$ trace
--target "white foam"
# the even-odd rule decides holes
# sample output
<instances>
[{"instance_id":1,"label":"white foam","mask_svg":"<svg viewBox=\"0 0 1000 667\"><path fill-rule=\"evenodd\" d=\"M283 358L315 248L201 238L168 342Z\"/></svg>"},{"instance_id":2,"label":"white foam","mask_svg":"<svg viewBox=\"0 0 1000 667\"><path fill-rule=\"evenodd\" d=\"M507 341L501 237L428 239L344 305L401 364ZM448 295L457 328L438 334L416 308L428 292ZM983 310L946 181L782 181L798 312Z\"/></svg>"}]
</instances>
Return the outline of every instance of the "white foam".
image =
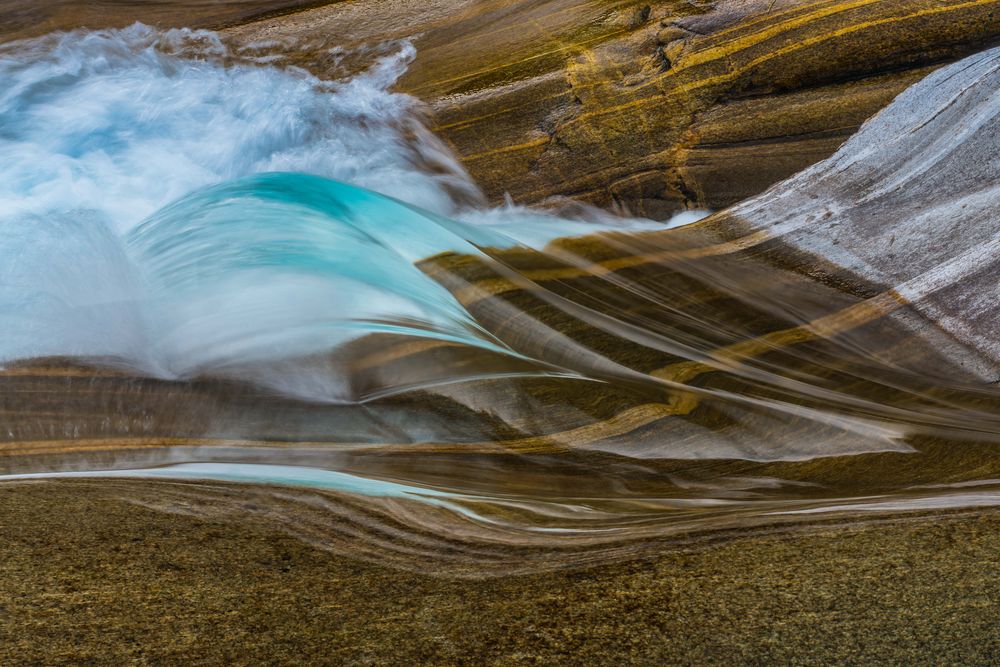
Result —
<instances>
[{"instance_id":1,"label":"white foam","mask_svg":"<svg viewBox=\"0 0 1000 667\"><path fill-rule=\"evenodd\" d=\"M171 378L230 373L235 364L281 365L286 359L319 354L369 331L373 323L411 335L430 335L492 346L450 294L412 266L412 262L445 250L476 251L471 244L543 246L556 237L601 231L662 229L665 224L625 219L591 209L572 219L515 206L484 209L482 194L443 145L419 123L415 99L389 90L416 54L409 42L376 49L369 70L349 79L326 82L296 68L281 68L230 52L213 32L185 30L158 31L139 24L122 30L64 33L0 46L0 330L0 362L42 356L113 357L146 374ZM373 190L421 209L417 211L386 200L367 206L374 213L361 222L358 208L317 214L288 201L275 202L272 214L252 192L236 205L237 195L177 211L193 192L266 172L290 172L320 176ZM325 371L324 390L317 392L315 379L270 378L263 384L319 400L345 400L343 383ZM276 258L292 245L308 262ZM701 213L688 213L674 221L692 222ZM248 256L269 256L255 269Z\"/></svg>"},{"instance_id":2,"label":"white foam","mask_svg":"<svg viewBox=\"0 0 1000 667\"><path fill-rule=\"evenodd\" d=\"M456 206L449 192L457 187L474 197L475 187L414 119L412 97L387 91L414 57L414 47L404 42L395 53L377 60L368 72L343 82L324 82L303 71L239 63L226 66L220 57L225 50L213 33L187 30L158 31L140 24L119 31L77 32L7 45L0 52L0 208L4 219L27 214L46 214L84 209L98 213L118 232L127 230L164 205L202 186L266 171L298 171L349 182L387 194L438 213L451 214ZM439 162L434 172L415 166L426 159Z\"/></svg>"}]
</instances>

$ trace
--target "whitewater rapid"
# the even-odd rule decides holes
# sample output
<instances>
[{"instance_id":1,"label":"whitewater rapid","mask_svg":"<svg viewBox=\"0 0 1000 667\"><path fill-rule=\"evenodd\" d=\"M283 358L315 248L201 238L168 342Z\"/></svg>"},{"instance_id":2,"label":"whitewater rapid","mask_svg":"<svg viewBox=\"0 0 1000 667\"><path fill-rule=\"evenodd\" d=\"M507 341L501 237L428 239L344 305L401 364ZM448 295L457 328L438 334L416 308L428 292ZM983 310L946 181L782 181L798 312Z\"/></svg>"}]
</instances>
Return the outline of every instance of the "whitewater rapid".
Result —
<instances>
[{"instance_id":1,"label":"whitewater rapid","mask_svg":"<svg viewBox=\"0 0 1000 667\"><path fill-rule=\"evenodd\" d=\"M421 125L417 100L389 90L416 54L409 42L384 47L365 72L340 81L325 81L297 68L283 68L230 51L214 32L133 27L121 30L71 32L0 46L0 325L0 362L51 356L97 359L156 377L176 379L205 375L235 376L318 401L351 399L336 370L309 363L275 373L273 364L320 355L369 332L383 332L449 340L517 356L482 330L448 292L413 266L420 260L449 249L475 255L477 246L543 245L553 238L608 229L656 229L699 219L694 211L667 223L621 219L594 210L575 221L515 206L488 209L480 192L445 146Z\"/></svg>"},{"instance_id":2,"label":"whitewater rapid","mask_svg":"<svg viewBox=\"0 0 1000 667\"><path fill-rule=\"evenodd\" d=\"M1000 392L967 362L980 348L960 344L963 328L994 342L997 247L995 132L998 49L940 69L899 98L828 160L699 225L669 233L614 233L659 230L698 218L693 212L666 223L622 218L581 206L576 216L509 205L490 208L452 154L421 124L419 102L391 89L415 54L407 42L373 49L368 70L335 82L230 49L213 33L134 26L124 30L68 33L0 46L0 413L0 482L18 484L47 475L144 478L169 510L229 503L216 484L157 484L172 479L262 483L266 516L289 501L288 529L311 528L313 542L394 560L383 535L456 539L445 551L476 563L498 544L557 545L561 556L528 558L528 569L566 562L566 539L577 540L579 562L616 555L616 541L804 519L820 512L920 509L995 504L1000 476ZM343 491L364 505L345 540L330 517ZM244 489L230 498L245 515ZM424 550L431 562L441 554L437 544Z\"/></svg>"}]
</instances>

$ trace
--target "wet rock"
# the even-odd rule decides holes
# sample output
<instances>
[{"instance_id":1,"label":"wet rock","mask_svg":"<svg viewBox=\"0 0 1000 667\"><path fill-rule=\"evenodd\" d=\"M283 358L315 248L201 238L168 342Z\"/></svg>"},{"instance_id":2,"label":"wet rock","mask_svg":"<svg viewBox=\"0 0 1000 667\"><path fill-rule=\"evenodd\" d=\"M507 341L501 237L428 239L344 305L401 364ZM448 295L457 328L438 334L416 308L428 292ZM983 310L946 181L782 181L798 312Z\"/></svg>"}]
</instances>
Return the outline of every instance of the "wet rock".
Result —
<instances>
[{"instance_id":1,"label":"wet rock","mask_svg":"<svg viewBox=\"0 0 1000 667\"><path fill-rule=\"evenodd\" d=\"M706 228L747 230L747 236L784 244L882 286L882 293L906 308L892 307L890 317L931 344L935 350L965 371L991 383L1000 378L1000 341L996 336L1000 322L995 305L1000 299L996 278L1000 265L1000 216L998 212L1000 165L996 159L1000 134L1000 103L995 92L1000 84L1000 48L993 48L938 70L902 94L830 157L773 188L706 221Z\"/></svg>"},{"instance_id":2,"label":"wet rock","mask_svg":"<svg viewBox=\"0 0 1000 667\"><path fill-rule=\"evenodd\" d=\"M601 205L622 204L634 213L658 217L688 206L727 207L829 155L864 121L932 68L984 48L1000 37L998 1L908 0L893 2L810 0L685 2L673 0L646 3L551 0L540 3L342 3L232 29L236 39L335 36L338 41L370 42L413 35L419 55L400 85L428 103L433 126L495 201L508 192L519 202L538 202L554 195L569 195ZM380 19L359 21L360 4Z\"/></svg>"}]
</instances>

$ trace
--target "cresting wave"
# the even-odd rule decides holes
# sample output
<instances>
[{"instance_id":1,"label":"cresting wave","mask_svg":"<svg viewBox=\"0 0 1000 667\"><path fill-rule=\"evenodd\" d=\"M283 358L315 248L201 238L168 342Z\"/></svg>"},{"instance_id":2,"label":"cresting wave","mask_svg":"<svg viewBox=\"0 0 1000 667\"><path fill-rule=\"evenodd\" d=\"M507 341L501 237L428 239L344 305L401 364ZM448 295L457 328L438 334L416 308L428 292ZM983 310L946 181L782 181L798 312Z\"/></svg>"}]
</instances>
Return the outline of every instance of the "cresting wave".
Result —
<instances>
[{"instance_id":1,"label":"cresting wave","mask_svg":"<svg viewBox=\"0 0 1000 667\"><path fill-rule=\"evenodd\" d=\"M566 220L524 210L469 208L483 198L445 149L418 123L413 99L387 91L415 54L408 43L376 59L368 71L342 82L324 82L298 70L284 70L235 59L213 33L179 30L163 33L138 25L123 31L72 33L4 46L0 68L6 91L0 99L1 149L0 208L3 212L1 323L7 334L0 346L0 361L49 356L104 357L146 374L170 379L231 373L234 366L310 356L371 331L391 331L505 350L476 325L451 296L412 266L415 261L448 250L475 252L474 243L495 246L532 243L600 227L600 223ZM295 371L286 367L279 382L254 374L251 378L315 400L350 400L334 369L326 369L327 380L287 378ZM619 220L593 212L607 226L659 229L652 222ZM390 194L391 200L326 178Z\"/></svg>"},{"instance_id":2,"label":"cresting wave","mask_svg":"<svg viewBox=\"0 0 1000 667\"><path fill-rule=\"evenodd\" d=\"M382 499L357 522L373 526L366 555L379 554L385 533L410 530L415 545L433 535L473 559L505 543L531 550L549 546L571 562L622 556L625 542L837 512L993 504L1000 476L1000 393L996 389L995 319L984 303L996 292L996 160L1000 105L996 100L1000 51L988 51L940 70L905 94L828 160L748 202L691 226L695 212L666 223L623 219L588 209L571 216L511 206L489 209L453 157L419 124L414 100L388 90L414 54L407 44L375 55L369 71L332 83L231 52L212 33L135 28L54 36L0 46L0 160L0 308L3 415L0 469L10 482L41 473L139 475L313 486L319 496L274 496L315 542L346 540L315 516L363 487ZM916 252L928 240L928 216L936 220L934 252ZM957 141L941 144L945 128L958 128Z\"/></svg>"}]
</instances>

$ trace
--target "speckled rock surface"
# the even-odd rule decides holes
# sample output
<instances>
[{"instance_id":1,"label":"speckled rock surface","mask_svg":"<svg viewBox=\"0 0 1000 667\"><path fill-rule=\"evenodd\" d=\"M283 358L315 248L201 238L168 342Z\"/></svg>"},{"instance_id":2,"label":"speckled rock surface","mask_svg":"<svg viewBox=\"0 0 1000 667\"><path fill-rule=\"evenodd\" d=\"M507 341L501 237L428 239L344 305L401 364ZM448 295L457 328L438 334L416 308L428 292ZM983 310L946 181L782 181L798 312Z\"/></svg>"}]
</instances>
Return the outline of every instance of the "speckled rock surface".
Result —
<instances>
[{"instance_id":1,"label":"speckled rock surface","mask_svg":"<svg viewBox=\"0 0 1000 667\"><path fill-rule=\"evenodd\" d=\"M267 527L234 516L209 519L155 511L140 504L147 481L121 484L65 482L0 487L0 662L5 665L70 664L498 665L995 664L1000 658L1000 582L997 578L1000 516L994 511L862 524L849 528L833 524L798 533L734 535L714 545L672 550L651 559L538 575L480 579L453 579L405 572L330 554Z\"/></svg>"}]
</instances>

